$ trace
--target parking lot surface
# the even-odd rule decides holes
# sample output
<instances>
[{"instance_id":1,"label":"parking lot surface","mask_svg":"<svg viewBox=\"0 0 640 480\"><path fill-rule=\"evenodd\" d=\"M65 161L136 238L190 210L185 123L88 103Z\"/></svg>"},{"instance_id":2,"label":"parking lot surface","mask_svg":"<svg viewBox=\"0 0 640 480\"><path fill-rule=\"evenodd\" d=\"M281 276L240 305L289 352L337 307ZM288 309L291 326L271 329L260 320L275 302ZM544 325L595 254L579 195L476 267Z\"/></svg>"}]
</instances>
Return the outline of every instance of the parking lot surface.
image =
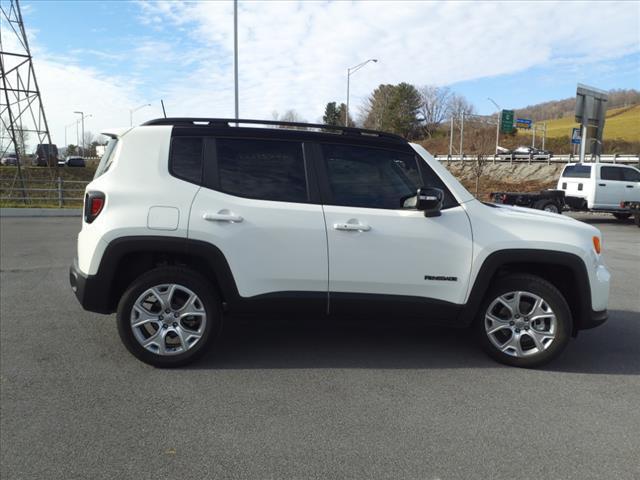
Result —
<instances>
[{"instance_id":1,"label":"parking lot surface","mask_svg":"<svg viewBox=\"0 0 640 480\"><path fill-rule=\"evenodd\" d=\"M640 230L631 223L621 224L610 216L578 215L603 231L605 258L613 274L609 321L597 329L581 332L558 360L542 370L525 370L499 366L480 352L467 332L395 324L394 319L375 325L318 325L292 319L271 326L255 322L226 328L215 349L196 365L180 370L159 370L139 362L120 345L114 317L83 312L68 286L68 266L74 254L79 218L0 218L0 430L2 479L103 478L236 478L240 479L313 478L411 478L416 479L527 478L640 478Z\"/></svg>"}]
</instances>

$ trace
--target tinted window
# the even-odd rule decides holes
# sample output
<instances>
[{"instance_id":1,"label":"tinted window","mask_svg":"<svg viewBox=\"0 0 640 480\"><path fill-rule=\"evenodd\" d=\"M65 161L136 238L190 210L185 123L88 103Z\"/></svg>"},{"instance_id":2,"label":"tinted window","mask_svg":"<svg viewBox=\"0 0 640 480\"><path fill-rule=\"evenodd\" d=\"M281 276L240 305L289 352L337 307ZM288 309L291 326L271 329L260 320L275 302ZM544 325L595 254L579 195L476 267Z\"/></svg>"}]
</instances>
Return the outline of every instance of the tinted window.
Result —
<instances>
[{"instance_id":1,"label":"tinted window","mask_svg":"<svg viewBox=\"0 0 640 480\"><path fill-rule=\"evenodd\" d=\"M109 169L115 157L113 154L115 148L118 141L116 138L111 138L108 142L106 146L105 151L101 159L94 175L94 179L99 177Z\"/></svg>"},{"instance_id":2,"label":"tinted window","mask_svg":"<svg viewBox=\"0 0 640 480\"><path fill-rule=\"evenodd\" d=\"M203 140L201 137L175 137L172 141L171 149L170 170L173 175L190 182L200 184L202 177L202 162Z\"/></svg>"},{"instance_id":3,"label":"tinted window","mask_svg":"<svg viewBox=\"0 0 640 480\"><path fill-rule=\"evenodd\" d=\"M623 171L623 178L625 181L634 182L640 182L640 172L631 168L624 168Z\"/></svg>"},{"instance_id":4,"label":"tinted window","mask_svg":"<svg viewBox=\"0 0 640 480\"><path fill-rule=\"evenodd\" d=\"M323 149L332 196L332 204L336 205L372 208L397 209L402 208L402 203L405 198L415 195L422 182L415 155L406 153L352 146L334 145L324 145Z\"/></svg>"},{"instance_id":5,"label":"tinted window","mask_svg":"<svg viewBox=\"0 0 640 480\"><path fill-rule=\"evenodd\" d=\"M232 139L217 139L216 143L220 190L233 195L264 200L281 201L303 203L308 200L304 162L301 143L295 142L289 142L262 140Z\"/></svg>"},{"instance_id":6,"label":"tinted window","mask_svg":"<svg viewBox=\"0 0 640 480\"><path fill-rule=\"evenodd\" d=\"M608 180L619 181L623 180L622 173L623 168L617 167L606 167L602 166L600 174L602 180Z\"/></svg>"},{"instance_id":7,"label":"tinted window","mask_svg":"<svg viewBox=\"0 0 640 480\"><path fill-rule=\"evenodd\" d=\"M570 165L566 166L563 172L562 177L571 178L589 178L591 171L591 166L579 164L575 165Z\"/></svg>"}]
</instances>

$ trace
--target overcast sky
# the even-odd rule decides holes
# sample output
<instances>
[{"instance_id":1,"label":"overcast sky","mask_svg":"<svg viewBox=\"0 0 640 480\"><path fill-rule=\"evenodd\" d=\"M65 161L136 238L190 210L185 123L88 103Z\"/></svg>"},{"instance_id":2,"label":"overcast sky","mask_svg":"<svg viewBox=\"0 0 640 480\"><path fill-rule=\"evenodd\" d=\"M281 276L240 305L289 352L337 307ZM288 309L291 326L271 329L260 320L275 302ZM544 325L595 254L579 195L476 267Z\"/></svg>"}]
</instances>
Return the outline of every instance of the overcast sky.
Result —
<instances>
[{"instance_id":1,"label":"overcast sky","mask_svg":"<svg viewBox=\"0 0 640 480\"><path fill-rule=\"evenodd\" d=\"M387 2L239 1L240 115L245 118L271 118L273 113L293 108L308 121L320 121L326 102L346 100L346 68L369 58L380 59L352 76L351 97L353 111L379 83L445 84L468 97L482 114L496 110L486 97L492 97L504 108L517 108L542 101L574 96L577 81L601 88L640 88L640 2ZM162 115L159 100L163 98L170 116L233 117L233 2L38 2L25 0L21 4L54 143L64 144L64 126L74 121L74 109L92 114L85 127L95 133L106 127L129 125L129 109L148 103L153 105L135 112L134 124Z\"/></svg>"}]
</instances>

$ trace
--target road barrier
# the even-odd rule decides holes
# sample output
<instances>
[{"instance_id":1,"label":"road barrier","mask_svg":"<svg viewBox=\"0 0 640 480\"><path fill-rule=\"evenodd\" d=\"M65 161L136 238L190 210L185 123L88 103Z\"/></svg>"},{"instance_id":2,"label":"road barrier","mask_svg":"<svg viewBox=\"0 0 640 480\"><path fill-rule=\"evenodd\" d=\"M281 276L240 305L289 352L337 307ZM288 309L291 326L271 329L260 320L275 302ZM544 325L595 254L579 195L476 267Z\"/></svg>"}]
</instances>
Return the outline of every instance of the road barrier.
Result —
<instances>
[{"instance_id":1,"label":"road barrier","mask_svg":"<svg viewBox=\"0 0 640 480\"><path fill-rule=\"evenodd\" d=\"M22 204L25 206L44 204L56 205L61 208L67 206L72 205L76 206L84 201L84 191L89 181L65 180L60 177L54 179L33 179L25 180L24 185L16 177L9 186L5 186L6 179L0 185L0 204Z\"/></svg>"}]
</instances>

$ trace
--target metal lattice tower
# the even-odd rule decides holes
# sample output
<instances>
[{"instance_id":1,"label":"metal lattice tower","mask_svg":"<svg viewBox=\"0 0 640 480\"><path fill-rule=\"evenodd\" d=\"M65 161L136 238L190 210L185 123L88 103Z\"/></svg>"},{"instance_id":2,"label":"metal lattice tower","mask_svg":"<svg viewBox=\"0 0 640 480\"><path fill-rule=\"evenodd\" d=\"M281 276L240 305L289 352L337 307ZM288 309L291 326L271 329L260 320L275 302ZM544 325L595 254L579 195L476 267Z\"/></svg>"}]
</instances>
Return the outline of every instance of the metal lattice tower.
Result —
<instances>
[{"instance_id":1,"label":"metal lattice tower","mask_svg":"<svg viewBox=\"0 0 640 480\"><path fill-rule=\"evenodd\" d=\"M21 164L26 165L26 145L51 144L51 138L36 77L31 53L18 0L0 0L0 158L14 152L18 160L17 176L23 187L23 196L26 200L24 190L24 179Z\"/></svg>"}]
</instances>

